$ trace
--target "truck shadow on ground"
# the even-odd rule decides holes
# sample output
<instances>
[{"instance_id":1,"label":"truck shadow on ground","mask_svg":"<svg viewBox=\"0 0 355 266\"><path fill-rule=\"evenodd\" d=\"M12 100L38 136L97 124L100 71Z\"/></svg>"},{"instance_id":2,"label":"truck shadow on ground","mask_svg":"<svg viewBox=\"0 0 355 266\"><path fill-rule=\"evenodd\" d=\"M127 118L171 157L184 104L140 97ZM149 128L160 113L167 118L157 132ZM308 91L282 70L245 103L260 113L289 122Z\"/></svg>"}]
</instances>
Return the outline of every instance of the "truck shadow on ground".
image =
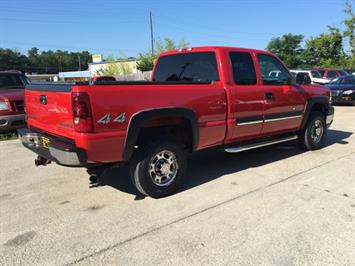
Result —
<instances>
[{"instance_id":1,"label":"truck shadow on ground","mask_svg":"<svg viewBox=\"0 0 355 266\"><path fill-rule=\"evenodd\" d=\"M251 168L265 165L297 155L304 153L305 151L299 147L297 141L287 142L288 143L279 144L234 154L230 154L216 150L208 150L196 153L190 156L186 178L177 193L184 191L211 181L225 175L239 172ZM100 179L97 184L92 184L91 187L110 186L116 189L136 196L135 200L139 200L145 198L133 186L130 181L128 167L123 165L122 167L108 170ZM325 147L335 144L349 144L346 140L354 133L329 129L325 144Z\"/></svg>"}]
</instances>

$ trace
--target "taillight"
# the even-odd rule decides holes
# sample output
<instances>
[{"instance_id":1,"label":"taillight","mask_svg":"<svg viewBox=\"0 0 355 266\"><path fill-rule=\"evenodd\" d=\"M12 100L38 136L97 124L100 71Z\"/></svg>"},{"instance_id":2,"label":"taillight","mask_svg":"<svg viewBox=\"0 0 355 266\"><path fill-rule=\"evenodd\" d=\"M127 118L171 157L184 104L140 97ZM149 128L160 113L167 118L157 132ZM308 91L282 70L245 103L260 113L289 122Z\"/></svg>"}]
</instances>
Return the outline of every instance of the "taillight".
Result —
<instances>
[{"instance_id":1,"label":"taillight","mask_svg":"<svg viewBox=\"0 0 355 266\"><path fill-rule=\"evenodd\" d=\"M0 97L0 111L11 111L11 107L10 103L6 98Z\"/></svg>"},{"instance_id":2,"label":"taillight","mask_svg":"<svg viewBox=\"0 0 355 266\"><path fill-rule=\"evenodd\" d=\"M73 119L74 127L75 131L83 133L93 132L93 125L91 108L89 96L86 92L73 92L72 96L73 102Z\"/></svg>"}]
</instances>

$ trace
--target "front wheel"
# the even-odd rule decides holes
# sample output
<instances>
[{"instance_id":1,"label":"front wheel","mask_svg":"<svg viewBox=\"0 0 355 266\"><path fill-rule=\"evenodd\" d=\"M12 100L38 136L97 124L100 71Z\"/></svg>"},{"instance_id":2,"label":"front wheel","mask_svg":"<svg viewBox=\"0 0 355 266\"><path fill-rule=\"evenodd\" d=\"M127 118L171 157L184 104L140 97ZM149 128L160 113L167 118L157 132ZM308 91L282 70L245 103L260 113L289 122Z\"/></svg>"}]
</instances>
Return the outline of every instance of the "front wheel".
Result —
<instances>
[{"instance_id":1,"label":"front wheel","mask_svg":"<svg viewBox=\"0 0 355 266\"><path fill-rule=\"evenodd\" d=\"M299 139L302 147L308 150L313 150L320 149L322 146L326 133L327 129L326 125L325 116L320 112L312 112L304 129L299 132Z\"/></svg>"},{"instance_id":2,"label":"front wheel","mask_svg":"<svg viewBox=\"0 0 355 266\"><path fill-rule=\"evenodd\" d=\"M137 188L138 191L145 195L155 198L161 198L172 194L175 192L184 176L186 171L187 161L187 155L182 145L174 141L162 140L155 140L139 148L134 155L130 164L130 174L133 185Z\"/></svg>"}]
</instances>

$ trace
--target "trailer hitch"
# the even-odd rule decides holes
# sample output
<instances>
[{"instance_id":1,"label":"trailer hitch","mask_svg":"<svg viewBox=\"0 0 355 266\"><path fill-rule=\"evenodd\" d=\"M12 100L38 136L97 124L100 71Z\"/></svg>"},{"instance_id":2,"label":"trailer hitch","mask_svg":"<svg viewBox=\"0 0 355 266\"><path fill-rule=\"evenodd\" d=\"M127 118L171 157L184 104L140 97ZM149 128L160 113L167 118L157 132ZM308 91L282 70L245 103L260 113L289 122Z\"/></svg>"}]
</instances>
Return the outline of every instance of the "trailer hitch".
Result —
<instances>
[{"instance_id":1,"label":"trailer hitch","mask_svg":"<svg viewBox=\"0 0 355 266\"><path fill-rule=\"evenodd\" d=\"M38 166L42 166L40 165L45 166L46 166L46 165L51 163L51 161L43 157L39 156L35 159L35 165Z\"/></svg>"}]
</instances>

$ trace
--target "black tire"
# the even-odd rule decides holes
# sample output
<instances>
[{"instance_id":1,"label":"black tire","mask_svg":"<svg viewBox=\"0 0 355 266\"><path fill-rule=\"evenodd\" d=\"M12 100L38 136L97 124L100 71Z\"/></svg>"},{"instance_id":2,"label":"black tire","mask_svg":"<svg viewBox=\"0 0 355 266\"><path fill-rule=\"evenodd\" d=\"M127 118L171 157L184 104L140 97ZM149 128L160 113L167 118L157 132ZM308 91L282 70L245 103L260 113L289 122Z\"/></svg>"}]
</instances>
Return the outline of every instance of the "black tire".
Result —
<instances>
[{"instance_id":1,"label":"black tire","mask_svg":"<svg viewBox=\"0 0 355 266\"><path fill-rule=\"evenodd\" d=\"M323 113L316 111L315 111L310 114L306 126L299 133L299 140L302 147L303 148L307 150L316 150L321 148L324 142L325 137L327 132L327 128L325 119L325 115ZM317 130L319 127L321 131L320 135L316 133L316 132L320 133Z\"/></svg>"},{"instance_id":2,"label":"black tire","mask_svg":"<svg viewBox=\"0 0 355 266\"><path fill-rule=\"evenodd\" d=\"M141 147L134 154L130 163L130 176L133 184L140 193L155 198L161 198L173 194L177 189L186 172L187 162L187 153L182 144L169 140L158 139L152 141ZM161 170L163 167L165 171L171 171L177 174L166 174ZM161 183L158 185L156 178L159 178L163 176ZM156 159L163 154L164 158ZM173 161L177 163L172 163L169 167L169 162ZM170 159L165 159L165 156ZM155 169L161 169L156 171Z\"/></svg>"}]
</instances>

